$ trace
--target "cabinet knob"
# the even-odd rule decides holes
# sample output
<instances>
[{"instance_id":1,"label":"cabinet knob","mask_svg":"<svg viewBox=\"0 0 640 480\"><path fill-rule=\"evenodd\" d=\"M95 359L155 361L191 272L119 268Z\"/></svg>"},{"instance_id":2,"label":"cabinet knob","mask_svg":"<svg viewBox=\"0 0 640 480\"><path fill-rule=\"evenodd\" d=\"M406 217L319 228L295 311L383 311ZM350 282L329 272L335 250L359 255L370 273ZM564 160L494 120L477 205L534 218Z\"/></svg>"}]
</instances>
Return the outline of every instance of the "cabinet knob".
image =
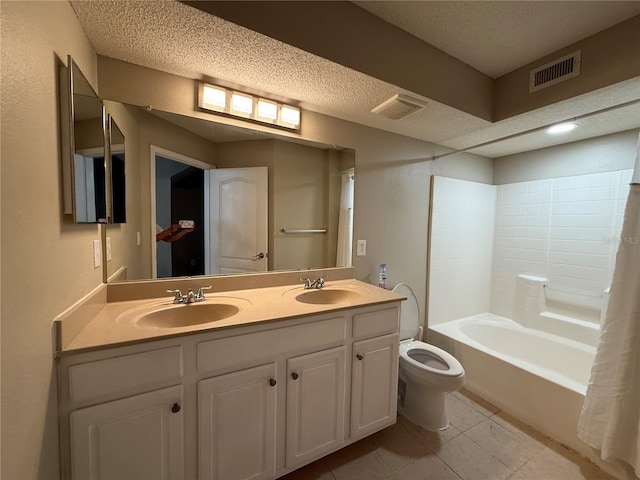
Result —
<instances>
[{"instance_id":1,"label":"cabinet knob","mask_svg":"<svg viewBox=\"0 0 640 480\"><path fill-rule=\"evenodd\" d=\"M293 380L297 380L299 378L299 374L297 372L293 372L291 375L291 376Z\"/></svg>"},{"instance_id":2,"label":"cabinet knob","mask_svg":"<svg viewBox=\"0 0 640 480\"><path fill-rule=\"evenodd\" d=\"M174 403L171 408L171 411L174 413L178 413L181 409L181 405L178 403Z\"/></svg>"},{"instance_id":3,"label":"cabinet knob","mask_svg":"<svg viewBox=\"0 0 640 480\"><path fill-rule=\"evenodd\" d=\"M272 377L269 381L269 385L272 387L276 385L277 383L277 381L273 378Z\"/></svg>"},{"instance_id":4,"label":"cabinet knob","mask_svg":"<svg viewBox=\"0 0 640 480\"><path fill-rule=\"evenodd\" d=\"M361 354L357 354L356 357L358 360L363 360L363 356Z\"/></svg>"}]
</instances>

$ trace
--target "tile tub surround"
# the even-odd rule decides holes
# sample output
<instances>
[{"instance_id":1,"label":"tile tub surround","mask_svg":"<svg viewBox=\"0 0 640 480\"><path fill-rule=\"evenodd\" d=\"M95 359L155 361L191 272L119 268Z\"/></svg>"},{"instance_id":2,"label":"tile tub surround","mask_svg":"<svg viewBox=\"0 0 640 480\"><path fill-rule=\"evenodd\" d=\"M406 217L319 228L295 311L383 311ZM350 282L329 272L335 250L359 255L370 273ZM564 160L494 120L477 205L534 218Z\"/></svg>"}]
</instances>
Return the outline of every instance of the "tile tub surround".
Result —
<instances>
[{"instance_id":1,"label":"tile tub surround","mask_svg":"<svg viewBox=\"0 0 640 480\"><path fill-rule=\"evenodd\" d=\"M497 186L497 195L490 312L520 321L517 316L523 309L535 311L538 307L536 300L520 305L516 279L519 274L535 275L546 278L548 310L566 316L573 316L599 324L605 291L610 284L632 170L617 171L517 183Z\"/></svg>"},{"instance_id":2,"label":"tile tub surround","mask_svg":"<svg viewBox=\"0 0 640 480\"><path fill-rule=\"evenodd\" d=\"M613 478L583 457L506 414L482 399L463 389L446 396L451 422L449 429L439 432L427 432L399 415L398 423L372 436L362 440L310 465L281 478L285 480L446 480L612 480Z\"/></svg>"},{"instance_id":3,"label":"tile tub surround","mask_svg":"<svg viewBox=\"0 0 640 480\"><path fill-rule=\"evenodd\" d=\"M572 318L598 326L606 303L613 268L632 169L499 185L495 186L442 177L434 177L429 278L429 325L489 311L531 327L537 322L543 330L561 317ZM529 294L517 280L523 276L544 278L544 289ZM598 332L587 333L594 340ZM543 318L539 314L543 311L549 314Z\"/></svg>"},{"instance_id":4,"label":"tile tub surround","mask_svg":"<svg viewBox=\"0 0 640 480\"><path fill-rule=\"evenodd\" d=\"M142 342L161 338L285 319L292 319L308 315L401 300L403 296L351 278L338 279L352 273L352 269L335 269L335 271L304 272L301 276L315 278L321 274L327 274L326 289L337 288L357 291L359 297L347 303L323 305L302 303L295 300L295 294L304 292L300 281L301 271L284 274L256 276L141 282L137 284L121 284L117 298L125 300L105 302L105 286L100 287L54 320L54 330L56 334L56 351L58 355ZM153 304L160 308L172 306L172 296L166 293L166 288L178 288L185 292L190 288L196 288L213 283L214 291L205 293L208 299L229 299L241 306L240 311L231 317L211 323L170 329L159 329L141 328L129 321L125 321L122 315L131 310ZM228 285L215 284L217 280L223 282L228 279ZM182 305L177 308L190 308L192 305Z\"/></svg>"}]
</instances>

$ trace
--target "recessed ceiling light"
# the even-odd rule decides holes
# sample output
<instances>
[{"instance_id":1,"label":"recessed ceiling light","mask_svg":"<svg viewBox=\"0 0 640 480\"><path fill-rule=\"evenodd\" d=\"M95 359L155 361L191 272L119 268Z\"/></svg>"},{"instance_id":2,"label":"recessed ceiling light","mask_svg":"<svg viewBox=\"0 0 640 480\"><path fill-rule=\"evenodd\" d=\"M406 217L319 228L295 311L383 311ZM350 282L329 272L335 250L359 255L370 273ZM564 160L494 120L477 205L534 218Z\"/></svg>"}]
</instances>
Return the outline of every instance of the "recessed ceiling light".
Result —
<instances>
[{"instance_id":1,"label":"recessed ceiling light","mask_svg":"<svg viewBox=\"0 0 640 480\"><path fill-rule=\"evenodd\" d=\"M567 122L558 124L551 126L545 131L550 134L560 134L569 132L577 128L578 124L571 122Z\"/></svg>"}]
</instances>

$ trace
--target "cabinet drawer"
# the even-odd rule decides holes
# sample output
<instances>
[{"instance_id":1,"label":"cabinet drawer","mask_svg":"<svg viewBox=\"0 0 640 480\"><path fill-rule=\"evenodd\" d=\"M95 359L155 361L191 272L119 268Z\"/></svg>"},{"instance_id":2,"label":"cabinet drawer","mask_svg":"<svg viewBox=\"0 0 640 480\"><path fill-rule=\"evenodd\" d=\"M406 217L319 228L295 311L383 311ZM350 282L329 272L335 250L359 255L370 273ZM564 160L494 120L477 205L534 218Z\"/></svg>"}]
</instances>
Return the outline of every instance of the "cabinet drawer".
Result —
<instances>
[{"instance_id":1,"label":"cabinet drawer","mask_svg":"<svg viewBox=\"0 0 640 480\"><path fill-rule=\"evenodd\" d=\"M365 313L355 315L353 319L353 336L356 338L361 338L382 335L382 334L393 333L397 331L399 327L399 307L393 307L391 308Z\"/></svg>"},{"instance_id":2,"label":"cabinet drawer","mask_svg":"<svg viewBox=\"0 0 640 480\"><path fill-rule=\"evenodd\" d=\"M346 337L346 321L344 317L338 317L307 324L271 330L204 342L197 345L197 369L199 373L229 368L236 365L256 362L301 349L307 349L343 341Z\"/></svg>"},{"instance_id":3,"label":"cabinet drawer","mask_svg":"<svg viewBox=\"0 0 640 480\"><path fill-rule=\"evenodd\" d=\"M85 403L91 401L102 401L143 392L156 387L162 386L179 381L183 374L183 361L182 346L177 346L164 349L112 358L73 366L69 370L69 391L71 403Z\"/></svg>"}]
</instances>

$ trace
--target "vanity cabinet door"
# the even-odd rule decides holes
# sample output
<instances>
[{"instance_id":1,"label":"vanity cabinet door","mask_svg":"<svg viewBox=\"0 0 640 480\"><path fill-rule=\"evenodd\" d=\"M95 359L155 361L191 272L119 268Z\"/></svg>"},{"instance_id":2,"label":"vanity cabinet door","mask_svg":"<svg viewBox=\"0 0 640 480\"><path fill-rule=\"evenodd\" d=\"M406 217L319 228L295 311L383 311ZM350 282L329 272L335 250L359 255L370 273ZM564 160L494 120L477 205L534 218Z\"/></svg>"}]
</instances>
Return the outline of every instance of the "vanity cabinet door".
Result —
<instances>
[{"instance_id":1,"label":"vanity cabinet door","mask_svg":"<svg viewBox=\"0 0 640 480\"><path fill-rule=\"evenodd\" d=\"M72 479L77 480L164 480L182 479L184 475L183 454L183 386L176 386L101 404L77 410L71 413L71 447Z\"/></svg>"},{"instance_id":2,"label":"vanity cabinet door","mask_svg":"<svg viewBox=\"0 0 640 480\"><path fill-rule=\"evenodd\" d=\"M339 448L344 443L345 377L345 347L343 346L289 359L287 363L287 415L286 438L286 466L291 467Z\"/></svg>"},{"instance_id":3,"label":"vanity cabinet door","mask_svg":"<svg viewBox=\"0 0 640 480\"><path fill-rule=\"evenodd\" d=\"M198 467L200 479L224 480L267 479L275 476L275 448L276 396L277 387L275 362L265 365L216 377L199 382L198 389L199 420Z\"/></svg>"},{"instance_id":4,"label":"vanity cabinet door","mask_svg":"<svg viewBox=\"0 0 640 480\"><path fill-rule=\"evenodd\" d=\"M396 419L398 364L399 360L398 353L399 346L397 333L353 343L352 385L351 436L358 437L366 435L394 423Z\"/></svg>"}]
</instances>

